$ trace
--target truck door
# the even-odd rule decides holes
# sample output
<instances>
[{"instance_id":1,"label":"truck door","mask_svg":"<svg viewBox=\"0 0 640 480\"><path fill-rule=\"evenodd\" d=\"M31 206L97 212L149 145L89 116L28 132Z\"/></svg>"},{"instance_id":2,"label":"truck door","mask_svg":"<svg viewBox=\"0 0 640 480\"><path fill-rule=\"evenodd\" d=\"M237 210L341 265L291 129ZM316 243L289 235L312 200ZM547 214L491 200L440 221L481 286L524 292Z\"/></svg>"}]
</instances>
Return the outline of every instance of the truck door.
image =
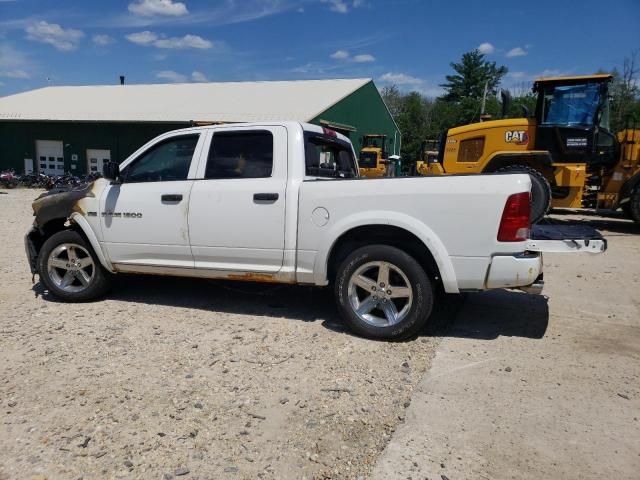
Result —
<instances>
[{"instance_id":1,"label":"truck door","mask_svg":"<svg viewBox=\"0 0 640 480\"><path fill-rule=\"evenodd\" d=\"M225 271L244 271L274 273L280 270L283 264L285 233L285 199L287 176L287 130L282 126L214 128L205 163L204 156L191 194L188 217L190 242L196 268L214 269Z\"/></svg>"},{"instance_id":2,"label":"truck door","mask_svg":"<svg viewBox=\"0 0 640 480\"><path fill-rule=\"evenodd\" d=\"M206 132L174 134L162 137L121 169L121 183L107 186L101 197L99 212L104 244L112 263L121 264L193 268L193 259L189 244L187 218L187 210L197 162L198 154L204 143Z\"/></svg>"}]
</instances>

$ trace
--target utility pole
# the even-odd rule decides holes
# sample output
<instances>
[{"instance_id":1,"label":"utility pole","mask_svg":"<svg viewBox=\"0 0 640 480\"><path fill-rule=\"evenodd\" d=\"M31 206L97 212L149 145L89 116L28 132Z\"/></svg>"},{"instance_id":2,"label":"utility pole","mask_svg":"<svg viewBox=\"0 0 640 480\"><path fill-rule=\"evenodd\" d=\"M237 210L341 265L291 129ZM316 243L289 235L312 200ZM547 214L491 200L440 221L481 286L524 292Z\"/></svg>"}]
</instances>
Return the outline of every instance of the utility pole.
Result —
<instances>
[{"instance_id":1,"label":"utility pole","mask_svg":"<svg viewBox=\"0 0 640 480\"><path fill-rule=\"evenodd\" d=\"M488 79L485 83L481 106L480 119L481 123L483 120L483 118L485 114L486 100L487 95L488 91Z\"/></svg>"}]
</instances>

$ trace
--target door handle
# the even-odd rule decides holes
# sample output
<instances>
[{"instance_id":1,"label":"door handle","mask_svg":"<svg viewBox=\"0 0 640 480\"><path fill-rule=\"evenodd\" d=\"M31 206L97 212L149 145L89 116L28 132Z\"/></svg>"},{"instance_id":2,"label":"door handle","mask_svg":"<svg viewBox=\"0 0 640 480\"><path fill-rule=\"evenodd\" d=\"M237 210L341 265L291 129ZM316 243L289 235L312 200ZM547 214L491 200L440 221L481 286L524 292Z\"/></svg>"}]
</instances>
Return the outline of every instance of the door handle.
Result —
<instances>
[{"instance_id":1,"label":"door handle","mask_svg":"<svg viewBox=\"0 0 640 480\"><path fill-rule=\"evenodd\" d=\"M279 197L279 193L255 193L253 196L254 201L258 201L273 202L277 201Z\"/></svg>"},{"instance_id":2,"label":"door handle","mask_svg":"<svg viewBox=\"0 0 640 480\"><path fill-rule=\"evenodd\" d=\"M184 197L180 194L163 194L161 197L162 202L180 202L183 198Z\"/></svg>"}]
</instances>

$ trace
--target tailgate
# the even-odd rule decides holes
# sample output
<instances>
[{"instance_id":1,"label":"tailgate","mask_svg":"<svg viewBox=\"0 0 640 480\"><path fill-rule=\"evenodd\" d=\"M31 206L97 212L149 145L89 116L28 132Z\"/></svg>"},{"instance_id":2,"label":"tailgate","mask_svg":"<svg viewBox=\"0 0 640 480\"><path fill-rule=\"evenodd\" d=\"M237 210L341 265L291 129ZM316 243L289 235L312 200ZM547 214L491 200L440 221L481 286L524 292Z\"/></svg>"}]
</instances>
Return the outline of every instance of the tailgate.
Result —
<instances>
[{"instance_id":1,"label":"tailgate","mask_svg":"<svg viewBox=\"0 0 640 480\"><path fill-rule=\"evenodd\" d=\"M531 235L526 247L528 251L551 253L582 252L597 253L601 253L605 251L607 247L607 241L597 230L590 226L579 224L536 224L531 227Z\"/></svg>"}]
</instances>

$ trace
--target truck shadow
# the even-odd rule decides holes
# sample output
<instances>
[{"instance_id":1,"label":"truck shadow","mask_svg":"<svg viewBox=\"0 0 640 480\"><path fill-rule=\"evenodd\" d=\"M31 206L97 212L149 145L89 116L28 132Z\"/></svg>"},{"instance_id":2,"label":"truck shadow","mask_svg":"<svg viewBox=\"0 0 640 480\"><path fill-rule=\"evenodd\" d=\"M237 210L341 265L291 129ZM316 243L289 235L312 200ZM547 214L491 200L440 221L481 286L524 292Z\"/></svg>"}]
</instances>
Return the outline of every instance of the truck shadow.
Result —
<instances>
[{"instance_id":1,"label":"truck shadow","mask_svg":"<svg viewBox=\"0 0 640 480\"><path fill-rule=\"evenodd\" d=\"M226 313L288 319L304 321L321 321L325 328L338 332L350 333L341 321L335 303L332 289L302 286L181 278L134 275L120 275L112 290L107 296L107 300L203 310L213 313ZM546 298L512 291L497 290L461 295L446 295L437 306L427 328L422 332L422 336L449 336L482 339L492 339L501 336L516 336L534 338L541 338L546 330L549 315ZM32 287L36 295L48 301L59 302L46 292L42 284L38 283Z\"/></svg>"},{"instance_id":2,"label":"truck shadow","mask_svg":"<svg viewBox=\"0 0 640 480\"><path fill-rule=\"evenodd\" d=\"M549 318L548 299L543 295L530 295L522 292L505 290L492 290L489 291L446 296L444 304L437 310L425 333L436 336L489 340L504 336L524 337L535 339L539 339L543 337L548 326Z\"/></svg>"}]
</instances>

